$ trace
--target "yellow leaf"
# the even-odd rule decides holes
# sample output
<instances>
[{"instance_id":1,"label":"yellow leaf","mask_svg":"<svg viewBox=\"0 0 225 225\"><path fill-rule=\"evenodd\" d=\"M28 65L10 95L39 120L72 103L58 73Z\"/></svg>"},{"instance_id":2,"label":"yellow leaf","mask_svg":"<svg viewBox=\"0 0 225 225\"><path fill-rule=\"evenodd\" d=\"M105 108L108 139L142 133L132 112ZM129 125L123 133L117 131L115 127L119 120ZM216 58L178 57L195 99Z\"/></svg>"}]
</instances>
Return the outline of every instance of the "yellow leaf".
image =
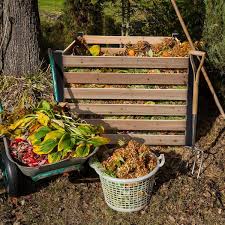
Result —
<instances>
[{"instance_id":1,"label":"yellow leaf","mask_svg":"<svg viewBox=\"0 0 225 225\"><path fill-rule=\"evenodd\" d=\"M88 143L92 144L96 147L103 145L109 144L110 143L110 139L105 137L97 136L94 137L88 140Z\"/></svg>"},{"instance_id":2,"label":"yellow leaf","mask_svg":"<svg viewBox=\"0 0 225 225\"><path fill-rule=\"evenodd\" d=\"M59 120L56 120L52 119L50 123L50 127L51 126L56 129L59 130L65 131L64 130L64 128L65 126L63 122Z\"/></svg>"},{"instance_id":3,"label":"yellow leaf","mask_svg":"<svg viewBox=\"0 0 225 225\"><path fill-rule=\"evenodd\" d=\"M91 144L79 144L81 145L77 146L75 153L74 155L73 153L73 157L84 157L88 156L90 152Z\"/></svg>"},{"instance_id":4,"label":"yellow leaf","mask_svg":"<svg viewBox=\"0 0 225 225\"><path fill-rule=\"evenodd\" d=\"M37 112L38 118L37 118L39 123L43 125L43 126L47 126L50 120L50 118L48 116L41 112Z\"/></svg>"},{"instance_id":5,"label":"yellow leaf","mask_svg":"<svg viewBox=\"0 0 225 225\"><path fill-rule=\"evenodd\" d=\"M41 143L40 145L40 149L38 150L38 154L42 155L51 153L57 145L58 143L58 141L54 139L50 139L48 140L47 140Z\"/></svg>"},{"instance_id":6,"label":"yellow leaf","mask_svg":"<svg viewBox=\"0 0 225 225\"><path fill-rule=\"evenodd\" d=\"M48 161L51 165L51 163L55 163L61 160L62 155L61 152L54 152L49 154L48 155Z\"/></svg>"},{"instance_id":7,"label":"yellow leaf","mask_svg":"<svg viewBox=\"0 0 225 225\"><path fill-rule=\"evenodd\" d=\"M34 136L31 137L31 135L28 140L30 141L32 145L39 144L42 142Z\"/></svg>"},{"instance_id":8,"label":"yellow leaf","mask_svg":"<svg viewBox=\"0 0 225 225\"><path fill-rule=\"evenodd\" d=\"M14 134L18 136L20 136L23 132L23 130L22 129L18 129L18 128L14 130Z\"/></svg>"},{"instance_id":9,"label":"yellow leaf","mask_svg":"<svg viewBox=\"0 0 225 225\"><path fill-rule=\"evenodd\" d=\"M21 125L22 128L27 128L31 123L31 122L35 120L35 117L26 117L24 120L24 121Z\"/></svg>"},{"instance_id":10,"label":"yellow leaf","mask_svg":"<svg viewBox=\"0 0 225 225\"><path fill-rule=\"evenodd\" d=\"M37 154L39 154L40 148L40 146L38 145L34 145L33 148L33 152Z\"/></svg>"},{"instance_id":11,"label":"yellow leaf","mask_svg":"<svg viewBox=\"0 0 225 225\"><path fill-rule=\"evenodd\" d=\"M28 137L28 141L29 139L34 146L37 141L41 141L41 139L45 137L47 133L48 133L52 130L48 127L45 126L39 127L33 134Z\"/></svg>"},{"instance_id":12,"label":"yellow leaf","mask_svg":"<svg viewBox=\"0 0 225 225\"><path fill-rule=\"evenodd\" d=\"M47 154L51 153L58 144L58 143L60 139L64 133L64 132L57 130L47 133L47 135L45 137L43 142L39 143L38 144L34 146L33 150L35 153L40 155ZM35 142L35 139L34 140Z\"/></svg>"},{"instance_id":13,"label":"yellow leaf","mask_svg":"<svg viewBox=\"0 0 225 225\"><path fill-rule=\"evenodd\" d=\"M72 143L72 139L69 133L65 133L61 138L58 144L58 151L66 150L70 150L72 149L74 144Z\"/></svg>"},{"instance_id":14,"label":"yellow leaf","mask_svg":"<svg viewBox=\"0 0 225 225\"><path fill-rule=\"evenodd\" d=\"M17 121L9 126L10 131L11 130L14 130L23 123L23 119L21 119Z\"/></svg>"},{"instance_id":15,"label":"yellow leaf","mask_svg":"<svg viewBox=\"0 0 225 225\"><path fill-rule=\"evenodd\" d=\"M53 120L50 122L54 122L55 123L62 128L65 128L65 126L62 120L51 119Z\"/></svg>"},{"instance_id":16,"label":"yellow leaf","mask_svg":"<svg viewBox=\"0 0 225 225\"><path fill-rule=\"evenodd\" d=\"M78 156L76 152L75 151L72 155L73 158L78 158Z\"/></svg>"},{"instance_id":17,"label":"yellow leaf","mask_svg":"<svg viewBox=\"0 0 225 225\"><path fill-rule=\"evenodd\" d=\"M19 127L23 127L32 120L35 118L33 117L26 117L28 118L23 118L16 121L16 122L9 126L9 130L14 130Z\"/></svg>"},{"instance_id":18,"label":"yellow leaf","mask_svg":"<svg viewBox=\"0 0 225 225\"><path fill-rule=\"evenodd\" d=\"M101 50L99 45L94 45L90 47L89 50L92 56L99 56Z\"/></svg>"},{"instance_id":19,"label":"yellow leaf","mask_svg":"<svg viewBox=\"0 0 225 225\"><path fill-rule=\"evenodd\" d=\"M35 131L41 127L42 126L38 123L36 123L30 127L29 132L31 134L35 132L37 132Z\"/></svg>"},{"instance_id":20,"label":"yellow leaf","mask_svg":"<svg viewBox=\"0 0 225 225\"><path fill-rule=\"evenodd\" d=\"M0 124L0 135L4 135L8 133L8 131L6 127Z\"/></svg>"},{"instance_id":21,"label":"yellow leaf","mask_svg":"<svg viewBox=\"0 0 225 225\"><path fill-rule=\"evenodd\" d=\"M103 134L104 132L104 127L102 125L98 125L97 127L97 131L99 134Z\"/></svg>"},{"instance_id":22,"label":"yellow leaf","mask_svg":"<svg viewBox=\"0 0 225 225\"><path fill-rule=\"evenodd\" d=\"M156 103L152 101L149 101L144 104L155 105Z\"/></svg>"},{"instance_id":23,"label":"yellow leaf","mask_svg":"<svg viewBox=\"0 0 225 225\"><path fill-rule=\"evenodd\" d=\"M54 140L58 140L63 136L64 132L64 131L59 130L55 130L53 131L52 131L48 133L47 134L44 139L44 141L51 139Z\"/></svg>"}]
</instances>

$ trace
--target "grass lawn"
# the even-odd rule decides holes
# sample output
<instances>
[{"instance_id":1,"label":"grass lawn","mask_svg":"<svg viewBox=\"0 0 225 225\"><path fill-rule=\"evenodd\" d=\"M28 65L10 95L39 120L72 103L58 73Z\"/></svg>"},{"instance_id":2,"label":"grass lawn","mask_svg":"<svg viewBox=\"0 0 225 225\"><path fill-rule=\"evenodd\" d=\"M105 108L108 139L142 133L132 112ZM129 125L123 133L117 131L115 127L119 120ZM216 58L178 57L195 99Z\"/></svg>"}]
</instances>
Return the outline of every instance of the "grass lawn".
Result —
<instances>
[{"instance_id":1,"label":"grass lawn","mask_svg":"<svg viewBox=\"0 0 225 225\"><path fill-rule=\"evenodd\" d=\"M41 12L45 11L43 12L47 12L54 13L61 12L63 8L64 0L38 0L39 5L39 9Z\"/></svg>"}]
</instances>

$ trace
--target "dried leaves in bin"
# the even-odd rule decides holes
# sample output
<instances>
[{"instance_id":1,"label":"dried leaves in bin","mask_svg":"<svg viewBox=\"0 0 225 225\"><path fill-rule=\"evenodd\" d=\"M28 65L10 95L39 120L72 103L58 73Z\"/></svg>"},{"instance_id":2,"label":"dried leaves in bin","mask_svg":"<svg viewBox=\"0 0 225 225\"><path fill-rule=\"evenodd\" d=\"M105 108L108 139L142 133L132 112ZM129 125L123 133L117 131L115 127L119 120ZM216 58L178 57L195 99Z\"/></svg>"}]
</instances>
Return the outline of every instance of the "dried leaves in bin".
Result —
<instances>
[{"instance_id":1,"label":"dried leaves in bin","mask_svg":"<svg viewBox=\"0 0 225 225\"><path fill-rule=\"evenodd\" d=\"M139 42L133 44L129 43L125 44L122 49L117 51L119 52L110 52L110 50L108 50L104 51L101 47L100 45L96 45L88 46L87 42L86 41L82 36L75 37L75 38L73 50L73 55L92 56L101 56L99 55L108 56L125 56L148 57L184 57L188 56L191 49L190 43L186 42L180 42L178 39L174 38L164 38L160 43L154 44L150 44L149 42L145 41L137 41ZM202 44L201 42L197 42L194 44L197 49L202 48Z\"/></svg>"},{"instance_id":2,"label":"dried leaves in bin","mask_svg":"<svg viewBox=\"0 0 225 225\"><path fill-rule=\"evenodd\" d=\"M137 142L132 140L124 147L119 148L114 151L112 155L109 158L102 162L102 164L107 171L107 173L112 175L118 178L127 179L135 178L144 176L151 172L156 166L157 164L157 160L153 153L152 153L150 148L148 146L140 144Z\"/></svg>"},{"instance_id":3,"label":"dried leaves in bin","mask_svg":"<svg viewBox=\"0 0 225 225\"><path fill-rule=\"evenodd\" d=\"M152 56L151 46L148 42L144 41L139 41L135 44L128 44L124 47L126 47L125 54L125 55L130 56Z\"/></svg>"},{"instance_id":4,"label":"dried leaves in bin","mask_svg":"<svg viewBox=\"0 0 225 225\"><path fill-rule=\"evenodd\" d=\"M82 56L91 55L89 51L89 49L85 39L84 40L83 36L75 36L74 40L73 55L80 55Z\"/></svg>"}]
</instances>

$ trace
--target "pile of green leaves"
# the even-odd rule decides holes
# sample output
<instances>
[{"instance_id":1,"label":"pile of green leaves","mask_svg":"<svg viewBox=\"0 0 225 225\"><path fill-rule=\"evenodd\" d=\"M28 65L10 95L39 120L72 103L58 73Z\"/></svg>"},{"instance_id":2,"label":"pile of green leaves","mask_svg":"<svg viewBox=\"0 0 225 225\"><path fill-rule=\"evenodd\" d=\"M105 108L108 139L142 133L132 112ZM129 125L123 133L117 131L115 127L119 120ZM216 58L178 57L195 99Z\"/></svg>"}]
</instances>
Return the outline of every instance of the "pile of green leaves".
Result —
<instances>
[{"instance_id":1,"label":"pile of green leaves","mask_svg":"<svg viewBox=\"0 0 225 225\"><path fill-rule=\"evenodd\" d=\"M87 157L95 148L109 143L109 139L100 136L104 131L103 126L95 126L88 124L84 121L82 121L76 117L66 114L61 106L52 105L46 101L42 101L32 114L26 115L9 126L1 127L0 129L0 133L7 135L12 139L15 138L26 138L33 146L33 152L39 155L48 155L48 163L54 163L66 158L73 157Z\"/></svg>"}]
</instances>

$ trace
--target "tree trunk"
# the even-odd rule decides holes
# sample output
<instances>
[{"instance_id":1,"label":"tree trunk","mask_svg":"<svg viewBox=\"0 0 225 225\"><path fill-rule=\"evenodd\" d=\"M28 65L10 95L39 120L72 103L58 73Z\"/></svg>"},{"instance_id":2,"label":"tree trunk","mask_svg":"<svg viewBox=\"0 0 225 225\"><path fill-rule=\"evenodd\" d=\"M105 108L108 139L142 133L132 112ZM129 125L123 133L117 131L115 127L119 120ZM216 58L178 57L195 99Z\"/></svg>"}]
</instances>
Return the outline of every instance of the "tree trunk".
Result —
<instances>
[{"instance_id":1,"label":"tree trunk","mask_svg":"<svg viewBox=\"0 0 225 225\"><path fill-rule=\"evenodd\" d=\"M128 0L122 0L122 19L121 34L123 36L128 36L129 34L130 18L130 12L131 8L130 1Z\"/></svg>"},{"instance_id":2,"label":"tree trunk","mask_svg":"<svg viewBox=\"0 0 225 225\"><path fill-rule=\"evenodd\" d=\"M3 32L3 0L0 0L0 73L2 70L2 49L1 51L2 47L2 43L3 45L2 41L3 35L2 36Z\"/></svg>"},{"instance_id":3,"label":"tree trunk","mask_svg":"<svg viewBox=\"0 0 225 225\"><path fill-rule=\"evenodd\" d=\"M130 25L130 19L131 9L131 5L129 0L127 0L127 9L126 24L126 34L124 35L128 36L129 35Z\"/></svg>"},{"instance_id":4,"label":"tree trunk","mask_svg":"<svg viewBox=\"0 0 225 225\"><path fill-rule=\"evenodd\" d=\"M124 36L124 32L125 22L125 0L122 0L122 19L121 32L121 36Z\"/></svg>"},{"instance_id":5,"label":"tree trunk","mask_svg":"<svg viewBox=\"0 0 225 225\"><path fill-rule=\"evenodd\" d=\"M2 32L0 33L2 45L1 52L2 58L0 58L2 63L2 68L0 68L4 74L11 74L16 76L26 74L34 74L39 70L40 66L40 50L39 46L40 30L40 22L38 10L38 0L1 0L3 3L3 14L0 26L0 32L2 24Z\"/></svg>"}]
</instances>

